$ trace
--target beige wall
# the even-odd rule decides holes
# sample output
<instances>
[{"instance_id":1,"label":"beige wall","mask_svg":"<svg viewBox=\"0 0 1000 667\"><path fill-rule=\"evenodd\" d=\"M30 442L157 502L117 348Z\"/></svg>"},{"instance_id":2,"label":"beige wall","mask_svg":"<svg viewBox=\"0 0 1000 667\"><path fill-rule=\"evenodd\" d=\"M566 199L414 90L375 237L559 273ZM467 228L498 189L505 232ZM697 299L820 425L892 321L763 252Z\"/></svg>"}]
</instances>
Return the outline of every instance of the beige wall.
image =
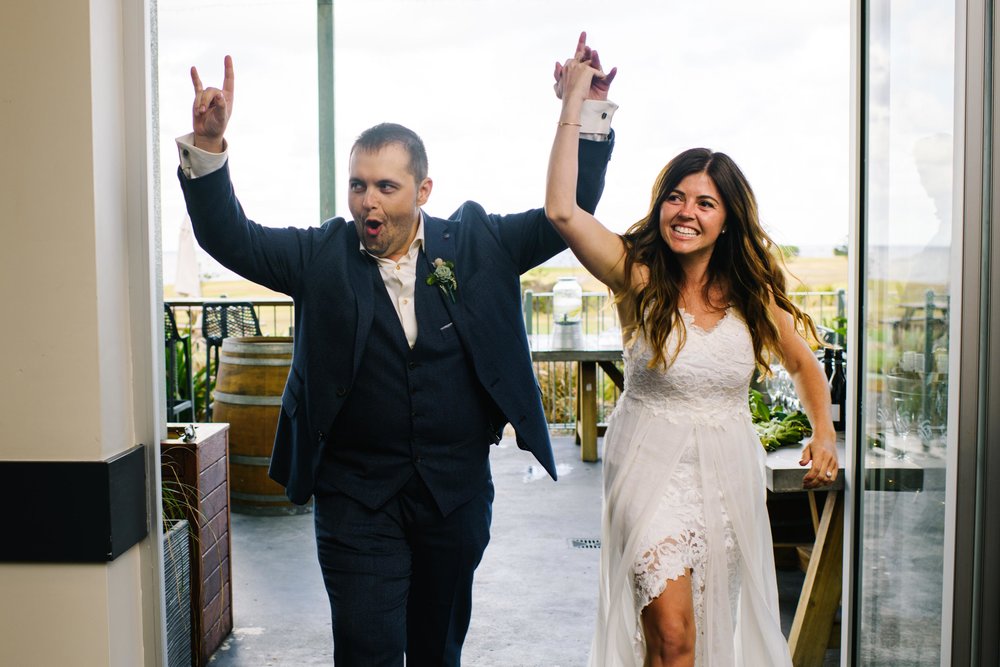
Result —
<instances>
[{"instance_id":1,"label":"beige wall","mask_svg":"<svg viewBox=\"0 0 1000 667\"><path fill-rule=\"evenodd\" d=\"M149 388L158 360L151 339L155 298L149 271L146 118L145 0L6 0L0 4L0 196L0 301L4 320L0 334L0 460L103 460L138 443L152 444L161 415L155 407L156 391ZM158 665L160 616L155 536L106 565L0 564L0 665Z\"/></svg>"},{"instance_id":2,"label":"beige wall","mask_svg":"<svg viewBox=\"0 0 1000 667\"><path fill-rule=\"evenodd\" d=\"M4 159L0 160L0 299L6 313L16 314L19 326L3 326L0 340L5 354L0 355L0 432L3 436L3 458L14 459L101 458L100 399L97 389L98 365L97 287L90 64L89 6L85 1L38 3L16 0L2 4L0 15L0 127L5 138ZM56 405L60 418L52 418Z\"/></svg>"}]
</instances>

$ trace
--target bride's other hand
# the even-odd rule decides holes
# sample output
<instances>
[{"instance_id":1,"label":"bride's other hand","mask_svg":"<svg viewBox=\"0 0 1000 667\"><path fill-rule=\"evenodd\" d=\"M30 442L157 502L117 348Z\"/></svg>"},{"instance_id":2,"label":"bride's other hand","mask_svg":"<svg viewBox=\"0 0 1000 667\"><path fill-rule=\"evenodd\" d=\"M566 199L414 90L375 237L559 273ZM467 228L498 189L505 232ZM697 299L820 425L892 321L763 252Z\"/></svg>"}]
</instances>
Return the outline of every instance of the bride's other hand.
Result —
<instances>
[{"instance_id":1,"label":"bride's other hand","mask_svg":"<svg viewBox=\"0 0 1000 667\"><path fill-rule=\"evenodd\" d=\"M565 62L562 67L561 78L563 87L562 108L573 107L575 102L581 102L588 99L593 88L593 81L605 77L604 73L592 66L592 61L588 60L582 61L571 59Z\"/></svg>"}]
</instances>

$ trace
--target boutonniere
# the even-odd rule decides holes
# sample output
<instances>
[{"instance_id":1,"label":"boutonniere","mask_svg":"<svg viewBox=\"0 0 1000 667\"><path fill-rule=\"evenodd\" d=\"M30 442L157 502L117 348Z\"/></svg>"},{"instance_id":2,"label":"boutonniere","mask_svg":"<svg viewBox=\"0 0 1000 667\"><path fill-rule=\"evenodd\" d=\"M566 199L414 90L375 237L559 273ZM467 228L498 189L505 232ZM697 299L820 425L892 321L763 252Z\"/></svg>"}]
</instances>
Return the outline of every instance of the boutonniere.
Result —
<instances>
[{"instance_id":1,"label":"boutonniere","mask_svg":"<svg viewBox=\"0 0 1000 667\"><path fill-rule=\"evenodd\" d=\"M428 285L437 285L455 304L455 291L457 291L457 282L454 271L454 262L437 258L433 261L434 271L425 279Z\"/></svg>"}]
</instances>

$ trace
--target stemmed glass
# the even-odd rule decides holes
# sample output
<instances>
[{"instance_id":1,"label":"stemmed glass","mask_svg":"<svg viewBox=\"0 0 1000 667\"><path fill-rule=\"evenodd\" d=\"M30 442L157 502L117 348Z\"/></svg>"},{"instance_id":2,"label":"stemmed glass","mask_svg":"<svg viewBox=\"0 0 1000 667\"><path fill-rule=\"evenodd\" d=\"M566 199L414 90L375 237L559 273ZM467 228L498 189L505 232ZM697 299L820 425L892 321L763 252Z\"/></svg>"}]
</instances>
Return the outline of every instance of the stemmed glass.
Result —
<instances>
[{"instance_id":1,"label":"stemmed glass","mask_svg":"<svg viewBox=\"0 0 1000 667\"><path fill-rule=\"evenodd\" d=\"M908 399L897 397L893 399L893 428L896 435L902 439L906 437L912 428L914 419L913 411L908 404ZM902 459L906 458L905 445L901 440L897 454L897 458Z\"/></svg>"}]
</instances>

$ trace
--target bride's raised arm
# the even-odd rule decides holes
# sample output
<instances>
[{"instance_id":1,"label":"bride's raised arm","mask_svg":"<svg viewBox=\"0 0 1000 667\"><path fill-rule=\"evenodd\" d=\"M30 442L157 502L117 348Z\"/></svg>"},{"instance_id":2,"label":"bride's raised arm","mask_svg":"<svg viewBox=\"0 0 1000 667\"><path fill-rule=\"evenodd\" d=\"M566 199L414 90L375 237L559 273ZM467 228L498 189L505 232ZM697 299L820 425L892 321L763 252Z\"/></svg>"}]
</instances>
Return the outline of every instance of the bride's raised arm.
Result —
<instances>
[{"instance_id":1,"label":"bride's raised arm","mask_svg":"<svg viewBox=\"0 0 1000 667\"><path fill-rule=\"evenodd\" d=\"M550 157L547 178L545 209L547 217L583 265L597 278L615 292L624 283L624 246L620 237L606 228L596 218L576 205L577 169L577 155L581 122L581 111L594 77L605 77L604 73L591 65L599 65L595 51L590 58L578 49L577 55L559 68L562 87L562 108Z\"/></svg>"}]
</instances>

